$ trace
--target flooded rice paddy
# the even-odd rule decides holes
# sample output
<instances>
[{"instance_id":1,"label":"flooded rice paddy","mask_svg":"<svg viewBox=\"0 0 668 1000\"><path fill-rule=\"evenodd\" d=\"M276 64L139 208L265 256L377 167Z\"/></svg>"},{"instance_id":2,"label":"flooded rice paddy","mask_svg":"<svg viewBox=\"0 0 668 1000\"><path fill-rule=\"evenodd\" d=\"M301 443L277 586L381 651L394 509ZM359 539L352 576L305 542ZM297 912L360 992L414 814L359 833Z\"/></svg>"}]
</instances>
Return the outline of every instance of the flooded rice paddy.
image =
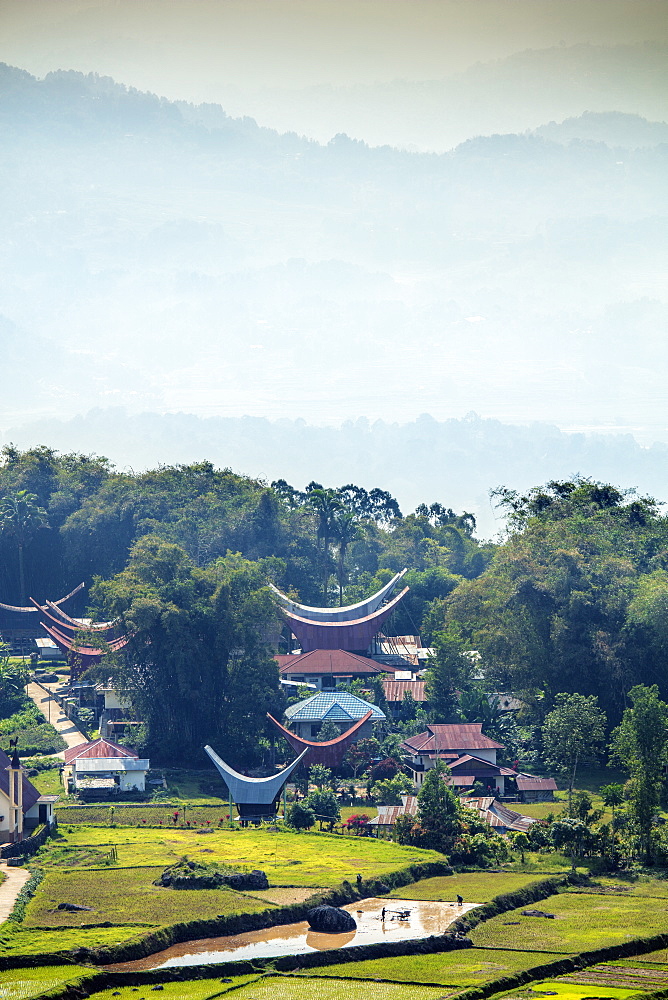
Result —
<instances>
[{"instance_id":1,"label":"flooded rice paddy","mask_svg":"<svg viewBox=\"0 0 668 1000\"><path fill-rule=\"evenodd\" d=\"M306 921L258 930L236 935L202 939L178 944L140 960L107 966L108 971L134 971L274 957L391 941L417 939L444 933L455 920L478 904L462 904L443 902L372 898L342 907L353 915L357 923L357 930L336 934L317 933L312 930ZM385 908L385 920L381 918Z\"/></svg>"}]
</instances>

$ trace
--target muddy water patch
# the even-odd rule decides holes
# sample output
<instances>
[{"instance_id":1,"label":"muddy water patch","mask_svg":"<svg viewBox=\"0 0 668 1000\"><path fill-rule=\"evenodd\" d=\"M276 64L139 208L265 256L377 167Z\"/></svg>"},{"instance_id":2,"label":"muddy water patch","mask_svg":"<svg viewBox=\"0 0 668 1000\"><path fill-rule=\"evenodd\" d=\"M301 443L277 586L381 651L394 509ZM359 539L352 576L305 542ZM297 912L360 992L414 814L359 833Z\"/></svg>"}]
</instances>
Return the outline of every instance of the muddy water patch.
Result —
<instances>
[{"instance_id":1,"label":"muddy water patch","mask_svg":"<svg viewBox=\"0 0 668 1000\"><path fill-rule=\"evenodd\" d=\"M458 904L443 902L372 898L343 906L357 921L357 930L339 934L328 934L313 932L306 921L247 932L242 934L202 939L181 943L142 959L108 966L108 971L137 971L178 966L208 964L292 955L362 945L416 939L444 933L453 922L478 904Z\"/></svg>"}]
</instances>

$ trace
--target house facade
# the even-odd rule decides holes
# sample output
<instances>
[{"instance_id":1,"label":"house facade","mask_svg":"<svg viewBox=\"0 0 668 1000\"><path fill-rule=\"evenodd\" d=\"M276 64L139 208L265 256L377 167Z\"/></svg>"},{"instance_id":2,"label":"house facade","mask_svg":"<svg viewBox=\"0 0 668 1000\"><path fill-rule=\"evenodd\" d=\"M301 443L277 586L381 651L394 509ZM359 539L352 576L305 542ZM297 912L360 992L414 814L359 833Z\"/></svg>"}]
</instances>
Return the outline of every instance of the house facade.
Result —
<instances>
[{"instance_id":1,"label":"house facade","mask_svg":"<svg viewBox=\"0 0 668 1000\"><path fill-rule=\"evenodd\" d=\"M82 744L65 751L65 765L63 779L66 787L74 791L96 795L101 795L132 791L145 792L146 774L150 767L150 760L139 758L136 753L105 738Z\"/></svg>"}]
</instances>

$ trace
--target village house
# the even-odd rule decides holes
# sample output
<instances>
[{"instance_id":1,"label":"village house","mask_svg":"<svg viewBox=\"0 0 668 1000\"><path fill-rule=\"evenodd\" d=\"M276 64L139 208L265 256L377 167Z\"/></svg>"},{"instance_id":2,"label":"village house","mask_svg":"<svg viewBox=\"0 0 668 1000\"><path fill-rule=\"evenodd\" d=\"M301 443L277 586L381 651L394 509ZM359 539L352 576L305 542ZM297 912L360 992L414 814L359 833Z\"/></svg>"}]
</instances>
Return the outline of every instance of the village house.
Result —
<instances>
[{"instance_id":1,"label":"village house","mask_svg":"<svg viewBox=\"0 0 668 1000\"><path fill-rule=\"evenodd\" d=\"M68 790L95 797L122 792L132 791L145 792L146 774L150 767L150 760L139 758L135 752L104 738L101 738L66 750L63 782Z\"/></svg>"},{"instance_id":2,"label":"village house","mask_svg":"<svg viewBox=\"0 0 668 1000\"><path fill-rule=\"evenodd\" d=\"M355 734L355 740L367 738L373 734L373 723L385 721L386 715L375 705L347 692L338 691L332 692L321 691L302 701L287 708L285 714L288 724L296 735L308 740L316 739L324 722L334 722L342 734L369 713L370 717Z\"/></svg>"},{"instance_id":3,"label":"village house","mask_svg":"<svg viewBox=\"0 0 668 1000\"><path fill-rule=\"evenodd\" d=\"M520 801L528 803L533 802L550 801L554 801L554 793L557 789L556 781L552 778L545 778L537 777L530 775L521 773L515 778Z\"/></svg>"},{"instance_id":4,"label":"village house","mask_svg":"<svg viewBox=\"0 0 668 1000\"><path fill-rule=\"evenodd\" d=\"M358 680L368 684L372 678L384 676L388 672L394 672L393 668L379 665L367 657L356 654L346 650L316 649L309 652L298 654L279 654L274 656L279 665L281 680L312 685L319 690L335 690L339 684L344 685Z\"/></svg>"}]
</instances>

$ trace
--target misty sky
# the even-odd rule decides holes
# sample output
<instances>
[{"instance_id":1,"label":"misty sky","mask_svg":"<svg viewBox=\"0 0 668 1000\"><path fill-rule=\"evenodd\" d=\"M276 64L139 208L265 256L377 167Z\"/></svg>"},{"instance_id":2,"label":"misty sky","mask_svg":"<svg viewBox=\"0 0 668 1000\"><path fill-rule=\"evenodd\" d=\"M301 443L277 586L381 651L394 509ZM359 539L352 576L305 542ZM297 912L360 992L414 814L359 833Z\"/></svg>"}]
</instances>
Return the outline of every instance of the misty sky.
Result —
<instances>
[{"instance_id":1,"label":"misty sky","mask_svg":"<svg viewBox=\"0 0 668 1000\"><path fill-rule=\"evenodd\" d=\"M389 81L440 79L477 63L502 58L524 49L581 44L618 45L645 41L664 42L668 36L668 6L664 0L185 0L2 0L0 7L0 59L40 75L59 67L110 75L119 81L175 99L219 102L231 85L244 91L265 87L297 88L320 84L346 85Z\"/></svg>"},{"instance_id":2,"label":"misty sky","mask_svg":"<svg viewBox=\"0 0 668 1000\"><path fill-rule=\"evenodd\" d=\"M50 177L35 183L35 206L22 208L5 195L12 217L5 248L14 269L5 279L0 315L12 330L106 365L103 376L93 369L71 385L48 386L49 402L21 395L0 409L0 427L17 426L35 417L69 418L95 405L206 415L289 417L329 423L360 417L410 419L427 410L440 420L473 411L507 421L549 420L564 428L627 428L643 441L668 440L663 365L655 360L665 338L665 211L656 158L633 173L622 154L613 158L597 206L578 202L578 184L559 192L560 171L538 210L492 175L483 201L463 177L461 202L436 204L432 233L429 209L392 187L396 219L385 236L372 239L386 208L373 183L325 208L319 192L297 208L270 189L225 198L225 187L188 191L189 166L169 176L175 193L153 184L150 165L134 151L143 189L122 157L96 185L71 187L65 156L58 204L48 205ZM327 142L339 131L377 146L385 142L411 150L446 150L473 137L501 132L520 133L590 111L642 116L655 124L668 120L666 70L658 45L668 44L668 0L0 0L0 60L41 77L58 68L89 72L174 100L220 103L228 113ZM220 232L230 255L212 266L210 249ZM349 360L370 336L368 369ZM617 148L587 124L582 138ZM425 250L425 233L443 253L432 261ZM283 347L289 338L303 346L288 358ZM401 228L403 242L395 252L390 241ZM657 191L641 184L644 169ZM627 200L615 204L617 186Z\"/></svg>"}]
</instances>

